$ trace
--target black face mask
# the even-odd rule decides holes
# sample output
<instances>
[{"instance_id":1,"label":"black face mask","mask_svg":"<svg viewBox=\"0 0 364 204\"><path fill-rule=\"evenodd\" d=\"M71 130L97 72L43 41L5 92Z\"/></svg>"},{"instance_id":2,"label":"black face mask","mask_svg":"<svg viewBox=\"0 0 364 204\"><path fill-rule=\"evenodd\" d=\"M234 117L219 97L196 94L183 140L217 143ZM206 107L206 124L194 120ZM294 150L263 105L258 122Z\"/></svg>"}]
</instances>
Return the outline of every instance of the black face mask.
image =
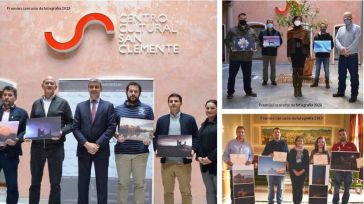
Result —
<instances>
[{"instance_id":1,"label":"black face mask","mask_svg":"<svg viewBox=\"0 0 364 204\"><path fill-rule=\"evenodd\" d=\"M245 20L239 20L239 24L242 26L245 26L247 23L247 21Z\"/></svg>"},{"instance_id":2,"label":"black face mask","mask_svg":"<svg viewBox=\"0 0 364 204\"><path fill-rule=\"evenodd\" d=\"M326 33L326 29L320 29L321 33Z\"/></svg>"}]
</instances>

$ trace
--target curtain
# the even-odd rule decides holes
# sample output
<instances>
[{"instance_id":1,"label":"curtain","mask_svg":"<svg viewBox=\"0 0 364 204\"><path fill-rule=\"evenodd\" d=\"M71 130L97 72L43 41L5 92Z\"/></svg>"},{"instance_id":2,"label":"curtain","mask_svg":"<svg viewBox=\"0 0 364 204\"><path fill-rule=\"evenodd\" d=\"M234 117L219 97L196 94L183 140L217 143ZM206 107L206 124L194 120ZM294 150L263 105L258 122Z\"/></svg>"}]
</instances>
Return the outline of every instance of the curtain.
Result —
<instances>
[{"instance_id":1,"label":"curtain","mask_svg":"<svg viewBox=\"0 0 364 204\"><path fill-rule=\"evenodd\" d=\"M356 126L355 128L356 122L356 115L354 114L355 115L350 115L350 121L348 133L348 138L349 136L348 140L351 142L354 142L355 136L355 130Z\"/></svg>"}]
</instances>

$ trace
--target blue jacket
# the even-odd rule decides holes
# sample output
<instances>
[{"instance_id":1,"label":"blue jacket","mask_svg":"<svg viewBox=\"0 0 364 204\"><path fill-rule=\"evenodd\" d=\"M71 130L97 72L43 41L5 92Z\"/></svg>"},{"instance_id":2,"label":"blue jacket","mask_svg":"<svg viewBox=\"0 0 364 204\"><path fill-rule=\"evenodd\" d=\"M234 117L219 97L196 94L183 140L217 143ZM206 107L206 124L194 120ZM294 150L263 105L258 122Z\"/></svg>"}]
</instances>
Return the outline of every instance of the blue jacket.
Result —
<instances>
[{"instance_id":1,"label":"blue jacket","mask_svg":"<svg viewBox=\"0 0 364 204\"><path fill-rule=\"evenodd\" d=\"M19 121L18 131L17 135L19 140L15 146L8 146L4 149L0 151L8 154L8 156L12 156L16 157L17 156L22 155L21 143L23 142L23 138L25 133L26 127L26 122L28 118L28 114L27 113L24 109L15 106L11 107L10 112L9 121ZM1 105L0 110L0 119L2 118L3 114L3 109Z\"/></svg>"},{"instance_id":2,"label":"blue jacket","mask_svg":"<svg viewBox=\"0 0 364 204\"><path fill-rule=\"evenodd\" d=\"M190 115L182 113L181 112L180 119L181 131L181 135L192 135L192 148L196 153L198 142L198 128L194 117ZM154 135L153 144L154 150L155 152L158 148L157 146L158 142L158 136L161 135L168 135L169 131L170 115L170 113L159 118L157 122L156 129ZM186 163L191 163L192 159L183 158L185 164ZM161 158L161 163L165 163L165 158Z\"/></svg>"},{"instance_id":3,"label":"blue jacket","mask_svg":"<svg viewBox=\"0 0 364 204\"><path fill-rule=\"evenodd\" d=\"M114 114L114 107L110 102L106 101L100 99L96 114L95 119L92 123L92 119L90 107L90 100L82 102L77 105L74 117L73 126L73 133L78 142L77 153L77 157L89 157L90 155L84 145L87 141L98 144L100 147L98 151L94 156L94 158L99 158L104 159L110 157L110 152L109 141L115 132L116 126Z\"/></svg>"}]
</instances>

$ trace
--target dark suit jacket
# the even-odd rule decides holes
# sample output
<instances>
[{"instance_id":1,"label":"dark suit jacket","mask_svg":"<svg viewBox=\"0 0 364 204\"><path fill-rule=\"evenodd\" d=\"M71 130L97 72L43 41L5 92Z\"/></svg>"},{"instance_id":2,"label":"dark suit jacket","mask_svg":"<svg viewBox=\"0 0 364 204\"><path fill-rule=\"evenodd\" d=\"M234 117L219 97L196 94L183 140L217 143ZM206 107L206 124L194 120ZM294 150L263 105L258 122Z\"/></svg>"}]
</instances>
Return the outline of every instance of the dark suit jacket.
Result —
<instances>
[{"instance_id":1,"label":"dark suit jacket","mask_svg":"<svg viewBox=\"0 0 364 204\"><path fill-rule=\"evenodd\" d=\"M181 135L192 135L192 147L195 152L196 152L198 143L198 128L194 117L190 115L182 113L181 112L180 119L181 131ZM158 136L161 135L168 135L169 130L170 118L170 113L159 118L157 122L156 129L154 135L153 143L154 151L158 149ZM191 163L193 159L190 159L184 158L184 163ZM161 158L161 163L165 163L165 158Z\"/></svg>"},{"instance_id":2,"label":"dark suit jacket","mask_svg":"<svg viewBox=\"0 0 364 204\"><path fill-rule=\"evenodd\" d=\"M92 119L90 107L90 100L85 101L78 104L75 111L73 127L74 129L73 133L78 142L77 152L77 156L82 157L89 157L90 155L84 145L88 141L100 145L98 152L94 156L94 158L109 158L110 152L109 141L115 132L116 128L116 124L114 114L114 107L110 102L106 101L100 99L97 110L94 122L92 122Z\"/></svg>"},{"instance_id":3,"label":"dark suit jacket","mask_svg":"<svg viewBox=\"0 0 364 204\"><path fill-rule=\"evenodd\" d=\"M23 142L23 138L25 133L26 127L26 120L28 119L28 115L26 111L23 109L19 108L14 105L10 110L9 121L19 121L17 136L19 140L15 146L6 146L6 148L0 151L6 152L8 155L9 156L17 156L22 155L21 144ZM3 115L3 109L1 105L0 108L0 121Z\"/></svg>"},{"instance_id":4,"label":"dark suit jacket","mask_svg":"<svg viewBox=\"0 0 364 204\"><path fill-rule=\"evenodd\" d=\"M68 103L65 99L61 98L62 97L55 96L52 100L52 101L49 107L47 115L45 115L44 105L43 100L43 98L39 98L33 103L30 118L54 117L61 117L61 125L62 135L60 139L61 140L53 140L49 139L45 140L36 140L32 141L32 144L52 145L56 145L64 142L65 141L65 137L68 133L72 132L72 123L73 121L72 112Z\"/></svg>"}]
</instances>

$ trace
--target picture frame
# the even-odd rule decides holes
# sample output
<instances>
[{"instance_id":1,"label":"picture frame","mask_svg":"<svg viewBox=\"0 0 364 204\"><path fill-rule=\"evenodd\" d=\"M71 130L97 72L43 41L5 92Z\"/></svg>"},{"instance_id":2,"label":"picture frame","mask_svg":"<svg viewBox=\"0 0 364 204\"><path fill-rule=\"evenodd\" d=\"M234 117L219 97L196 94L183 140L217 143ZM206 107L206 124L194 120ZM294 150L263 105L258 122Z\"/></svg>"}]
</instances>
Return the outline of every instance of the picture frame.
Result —
<instances>
[{"instance_id":1,"label":"picture frame","mask_svg":"<svg viewBox=\"0 0 364 204\"><path fill-rule=\"evenodd\" d=\"M259 156L258 159L258 175L266 175L281 176L285 176L286 172L286 162L281 162L273 161L273 158L270 156Z\"/></svg>"},{"instance_id":2,"label":"picture frame","mask_svg":"<svg viewBox=\"0 0 364 204\"><path fill-rule=\"evenodd\" d=\"M42 118L31 118L27 119L26 126L26 132L24 136L25 139L38 140L57 138L61 137L60 133L61 129L61 117L44 117Z\"/></svg>"},{"instance_id":3,"label":"picture frame","mask_svg":"<svg viewBox=\"0 0 364 204\"><path fill-rule=\"evenodd\" d=\"M159 135L158 137L157 146L158 156L161 157L191 157L192 145L192 135Z\"/></svg>"},{"instance_id":4,"label":"picture frame","mask_svg":"<svg viewBox=\"0 0 364 204\"><path fill-rule=\"evenodd\" d=\"M154 121L152 120L143 119L135 118L131 118L121 117L120 120L118 128L119 137L123 137L127 140L139 140L137 141L151 140L152 138L153 131L154 127Z\"/></svg>"}]
</instances>

